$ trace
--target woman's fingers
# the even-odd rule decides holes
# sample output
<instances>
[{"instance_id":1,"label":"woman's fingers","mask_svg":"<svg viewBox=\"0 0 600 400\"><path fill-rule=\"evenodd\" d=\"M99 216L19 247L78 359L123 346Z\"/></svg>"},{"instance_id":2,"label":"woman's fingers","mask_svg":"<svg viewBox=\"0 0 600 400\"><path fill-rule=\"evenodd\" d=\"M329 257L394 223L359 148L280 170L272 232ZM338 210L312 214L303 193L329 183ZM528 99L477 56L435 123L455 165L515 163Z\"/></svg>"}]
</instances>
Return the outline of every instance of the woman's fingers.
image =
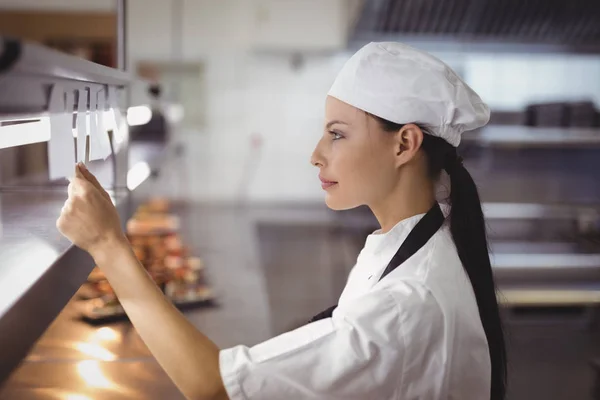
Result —
<instances>
[{"instance_id":1,"label":"woman's fingers","mask_svg":"<svg viewBox=\"0 0 600 400\"><path fill-rule=\"evenodd\" d=\"M80 178L86 179L85 178L85 177L82 170L81 166L82 164L80 163L76 165L75 172L75 177Z\"/></svg>"},{"instance_id":2,"label":"woman's fingers","mask_svg":"<svg viewBox=\"0 0 600 400\"><path fill-rule=\"evenodd\" d=\"M79 163L77 166L77 172L82 175L80 176L86 179L91 183L98 189L102 189L102 187L95 177L87 168L83 163Z\"/></svg>"},{"instance_id":3,"label":"woman's fingers","mask_svg":"<svg viewBox=\"0 0 600 400\"><path fill-rule=\"evenodd\" d=\"M112 203L110 196L104 189L97 179L87 168L83 163L79 163L76 167L76 176L79 176L84 179L91 183L97 190L99 190L103 197Z\"/></svg>"}]
</instances>

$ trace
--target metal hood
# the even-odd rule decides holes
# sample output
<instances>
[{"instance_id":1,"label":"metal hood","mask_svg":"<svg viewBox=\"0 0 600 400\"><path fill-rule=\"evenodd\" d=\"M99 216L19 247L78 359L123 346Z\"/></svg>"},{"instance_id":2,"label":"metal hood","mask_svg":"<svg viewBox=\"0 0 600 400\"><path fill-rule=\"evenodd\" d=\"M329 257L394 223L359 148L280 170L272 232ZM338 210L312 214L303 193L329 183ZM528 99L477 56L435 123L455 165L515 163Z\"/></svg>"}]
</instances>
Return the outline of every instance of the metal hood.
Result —
<instances>
[{"instance_id":1,"label":"metal hood","mask_svg":"<svg viewBox=\"0 0 600 400\"><path fill-rule=\"evenodd\" d=\"M600 53L600 1L595 0L384 0L365 0L352 36L354 44L374 40L399 40L407 42L435 42L439 45L467 44L471 47L488 50L523 48L528 51L536 49L554 51L567 51Z\"/></svg>"}]
</instances>

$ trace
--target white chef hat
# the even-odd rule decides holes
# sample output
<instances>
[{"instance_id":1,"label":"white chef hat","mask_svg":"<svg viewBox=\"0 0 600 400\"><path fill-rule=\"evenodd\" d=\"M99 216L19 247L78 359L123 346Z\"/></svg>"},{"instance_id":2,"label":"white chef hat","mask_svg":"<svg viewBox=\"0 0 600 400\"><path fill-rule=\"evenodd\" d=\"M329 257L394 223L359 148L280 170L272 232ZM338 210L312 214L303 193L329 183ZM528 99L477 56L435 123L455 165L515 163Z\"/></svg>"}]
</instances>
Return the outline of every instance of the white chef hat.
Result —
<instances>
[{"instance_id":1,"label":"white chef hat","mask_svg":"<svg viewBox=\"0 0 600 400\"><path fill-rule=\"evenodd\" d=\"M488 107L481 99L452 69L438 59L426 53L397 42L385 42L367 44L350 58L339 73L328 94L359 109L398 124L420 123L431 129L431 134L441 137L455 147L459 145L462 132L484 126L489 120L490 112Z\"/></svg>"}]
</instances>

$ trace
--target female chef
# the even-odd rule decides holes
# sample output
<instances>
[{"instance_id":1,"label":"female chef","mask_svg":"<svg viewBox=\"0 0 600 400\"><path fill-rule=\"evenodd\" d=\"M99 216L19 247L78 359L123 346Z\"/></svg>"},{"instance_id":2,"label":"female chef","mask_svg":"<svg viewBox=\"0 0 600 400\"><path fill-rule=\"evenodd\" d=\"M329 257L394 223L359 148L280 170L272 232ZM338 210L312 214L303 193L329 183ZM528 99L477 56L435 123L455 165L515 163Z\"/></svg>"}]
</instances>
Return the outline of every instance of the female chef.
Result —
<instances>
[{"instance_id":1,"label":"female chef","mask_svg":"<svg viewBox=\"0 0 600 400\"><path fill-rule=\"evenodd\" d=\"M325 127L311 160L319 169L328 207L338 210L368 205L382 228L368 237L337 306L317 315L309 324L250 348L243 346L222 350L193 326L166 299L136 259L120 227L119 218L107 194L82 164L69 187L69 197L57 223L59 230L76 245L89 252L106 275L131 320L154 356L188 399L448 399L465 400L504 399L506 379L505 348L488 251L484 219L477 189L456 151L462 132L486 125L490 109L448 66L430 55L398 43L371 43L357 52L343 67L326 98ZM440 205L436 200L436 184L443 168L450 178L449 204Z\"/></svg>"}]
</instances>

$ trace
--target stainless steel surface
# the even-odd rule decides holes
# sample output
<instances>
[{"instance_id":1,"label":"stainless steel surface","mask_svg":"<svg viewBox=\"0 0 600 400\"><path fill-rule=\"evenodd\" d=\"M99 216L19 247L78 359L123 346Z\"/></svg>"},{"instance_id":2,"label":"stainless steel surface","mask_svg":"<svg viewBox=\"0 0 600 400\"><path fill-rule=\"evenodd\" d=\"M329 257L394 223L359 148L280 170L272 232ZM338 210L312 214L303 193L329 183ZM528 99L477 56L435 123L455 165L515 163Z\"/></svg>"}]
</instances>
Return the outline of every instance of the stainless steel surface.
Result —
<instances>
[{"instance_id":1,"label":"stainless steel surface","mask_svg":"<svg viewBox=\"0 0 600 400\"><path fill-rule=\"evenodd\" d=\"M566 288L559 289L544 288L540 289L503 289L498 297L499 303L506 307L524 306L535 307L546 307L550 306L557 307L580 306L596 306L600 305L600 290L586 289L580 288L564 289Z\"/></svg>"},{"instance_id":2,"label":"stainless steel surface","mask_svg":"<svg viewBox=\"0 0 600 400\"><path fill-rule=\"evenodd\" d=\"M479 130L465 132L462 137L462 143L476 143L481 146L513 148L549 148L556 147L560 148L569 147L581 147L585 148L596 147L600 147L600 129L596 128L565 128L543 127L513 126L498 125L498 126L491 125Z\"/></svg>"},{"instance_id":3,"label":"stainless steel surface","mask_svg":"<svg viewBox=\"0 0 600 400\"><path fill-rule=\"evenodd\" d=\"M184 398L174 387L157 363L132 359L113 362L86 360L71 363L57 362L48 362L26 363L13 383L0 394L0 399L11 400L55 400L59 399L70 400L134 400L163 399L176 400Z\"/></svg>"},{"instance_id":4,"label":"stainless steel surface","mask_svg":"<svg viewBox=\"0 0 600 400\"><path fill-rule=\"evenodd\" d=\"M21 361L31 347L86 279L93 266L93 261L87 254L71 245L56 229L55 223L67 197L66 187L49 187L39 183L35 186L30 184L10 190L0 188L0 222L2 229L2 236L0 240L0 252L3 256L0 262L0 343L3 355L0 361L0 383L4 380L15 366ZM155 167L161 163L167 152L162 146L147 144L137 144L131 148L131 165L146 162ZM126 188L111 192L124 224L138 202ZM98 162L90 165L90 170L96 174L100 182L106 185L112 184L113 175L113 162ZM127 165L118 164L119 174L127 177ZM140 190L143 190L143 182L147 182L149 176L143 176ZM24 324L28 327L25 333L21 328Z\"/></svg>"},{"instance_id":5,"label":"stainless steel surface","mask_svg":"<svg viewBox=\"0 0 600 400\"><path fill-rule=\"evenodd\" d=\"M95 63L32 43L24 41L19 41L20 45L20 56L10 67L8 73L15 76L29 75L30 76L42 76L50 78L93 83L122 87L126 86L131 80L130 75L122 71Z\"/></svg>"},{"instance_id":6,"label":"stainless steel surface","mask_svg":"<svg viewBox=\"0 0 600 400\"><path fill-rule=\"evenodd\" d=\"M0 215L2 227L0 271L0 341L2 356L0 360L0 382L4 380L12 370L23 358L31 347L77 290L92 269L94 263L87 254L71 245L55 228L55 222L59 215L67 195L65 190L31 190L0 193ZM127 201L127 196L118 193L114 195L122 217L127 218L130 211Z\"/></svg>"},{"instance_id":7,"label":"stainless steel surface","mask_svg":"<svg viewBox=\"0 0 600 400\"><path fill-rule=\"evenodd\" d=\"M52 363L69 361L94 360L107 362L121 360L144 360L152 357L149 351L131 324L125 321L115 323L105 326L92 326L80 320L83 302L79 297L79 291L48 328L26 357L24 363ZM80 292L85 291L83 286Z\"/></svg>"},{"instance_id":8,"label":"stainless steel surface","mask_svg":"<svg viewBox=\"0 0 600 400\"><path fill-rule=\"evenodd\" d=\"M127 53L127 39L126 35L127 31L126 29L127 13L127 0L117 0L116 8L117 20L117 67L119 70L126 71L127 69L127 61L126 57Z\"/></svg>"},{"instance_id":9,"label":"stainless steel surface","mask_svg":"<svg viewBox=\"0 0 600 400\"><path fill-rule=\"evenodd\" d=\"M594 1L586 0L543 2L544 12L539 12L542 3L494 0L451 0L440 3L434 0L364 0L359 20L352 35L355 41L388 40L410 41L415 38L441 44L445 41L450 45L459 43L469 48L477 46L483 50L492 51L502 45L521 44L522 50L544 48L548 51L581 51L596 52L600 51L600 36L596 28L596 22L600 16L600 9Z\"/></svg>"},{"instance_id":10,"label":"stainless steel surface","mask_svg":"<svg viewBox=\"0 0 600 400\"><path fill-rule=\"evenodd\" d=\"M577 208L579 206L599 208L600 188L597 171L600 167L600 160L597 147L590 146L539 148L524 147L514 148L485 147L475 143L463 143L459 150L465 160L465 164L478 186L481 199L485 203L508 203L558 205Z\"/></svg>"},{"instance_id":11,"label":"stainless steel surface","mask_svg":"<svg viewBox=\"0 0 600 400\"><path fill-rule=\"evenodd\" d=\"M485 202L481 205L486 219L503 220L517 219L524 220L540 220L545 219L558 220L577 220L581 215L597 218L600 216L600 207L586 206L581 205L526 203L503 203Z\"/></svg>"},{"instance_id":12,"label":"stainless steel surface","mask_svg":"<svg viewBox=\"0 0 600 400\"><path fill-rule=\"evenodd\" d=\"M130 76L124 72L97 64L31 43L0 37L0 41L10 41L19 48L18 57L4 69L0 73L0 115L14 117L21 115L40 115L48 111L49 88L51 84L59 83L66 89L73 90L88 87L95 89L109 85L120 87L126 86L130 81Z\"/></svg>"}]
</instances>

